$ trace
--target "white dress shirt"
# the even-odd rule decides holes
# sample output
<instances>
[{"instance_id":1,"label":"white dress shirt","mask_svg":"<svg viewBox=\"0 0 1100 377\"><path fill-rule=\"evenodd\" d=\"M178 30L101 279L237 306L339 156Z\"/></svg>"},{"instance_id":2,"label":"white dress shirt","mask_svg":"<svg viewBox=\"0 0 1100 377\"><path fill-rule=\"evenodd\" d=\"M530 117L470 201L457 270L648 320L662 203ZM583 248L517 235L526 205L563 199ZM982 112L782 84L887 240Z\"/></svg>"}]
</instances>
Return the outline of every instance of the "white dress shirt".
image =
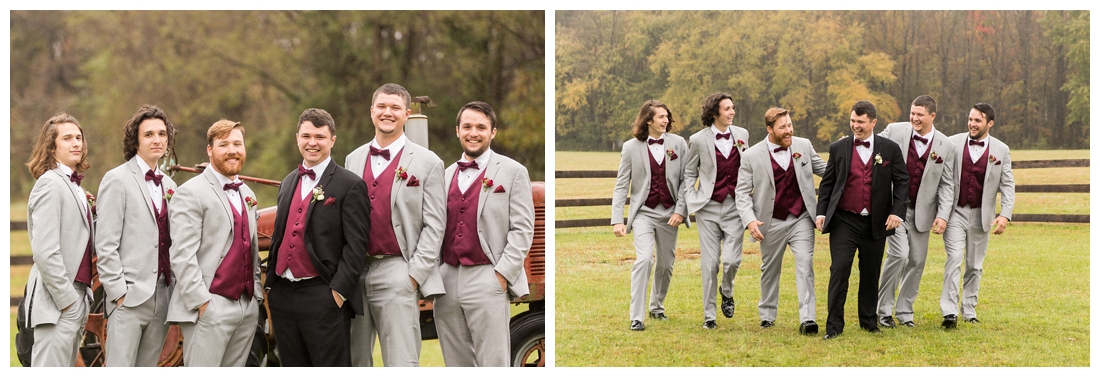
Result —
<instances>
[{"instance_id":1,"label":"white dress shirt","mask_svg":"<svg viewBox=\"0 0 1100 377\"><path fill-rule=\"evenodd\" d=\"M911 139L911 143L915 144L917 155L919 156L923 156L931 145L933 141L933 137L935 134L934 126L927 134L927 136L921 135L915 131L913 131L913 137L919 136L927 140L927 142L923 143L912 138Z\"/></svg>"},{"instance_id":2,"label":"white dress shirt","mask_svg":"<svg viewBox=\"0 0 1100 377\"><path fill-rule=\"evenodd\" d=\"M772 156L781 168L785 171L789 168L791 160L792 155L789 147L785 150L775 152L775 148L781 147L779 145L773 144L770 140L766 138L767 147Z\"/></svg>"},{"instance_id":3,"label":"white dress shirt","mask_svg":"<svg viewBox=\"0 0 1100 377\"><path fill-rule=\"evenodd\" d=\"M652 136L648 136L647 141L648 148L653 157L656 161L658 165L662 165L665 157L666 149L662 142L660 143L649 143L649 140L664 140L664 134L659 138L653 138Z\"/></svg>"},{"instance_id":4,"label":"white dress shirt","mask_svg":"<svg viewBox=\"0 0 1100 377\"><path fill-rule=\"evenodd\" d=\"M151 180L144 180L149 191L152 204L157 212L161 211L161 206L164 196L163 190L162 186L159 186ZM155 169L149 167L142 158L138 157L137 160L142 171L146 172L153 170L153 175L159 174L163 175L163 173L159 171L159 167Z\"/></svg>"},{"instance_id":5,"label":"white dress shirt","mask_svg":"<svg viewBox=\"0 0 1100 377\"><path fill-rule=\"evenodd\" d=\"M369 145L381 150L389 150L390 158L388 160L381 156L375 155L370 155L368 150L368 162L370 165L374 178L377 178L385 169L393 159L396 159L408 140L406 135L402 134L399 138L385 148L381 148L377 142L377 139L372 140Z\"/></svg>"},{"instance_id":6,"label":"white dress shirt","mask_svg":"<svg viewBox=\"0 0 1100 377\"><path fill-rule=\"evenodd\" d=\"M233 207L236 212L243 214L246 213L242 209L243 200L238 190L224 190L229 202ZM219 184L223 186L229 183L240 183L242 182L238 176L236 180L231 180L217 170L212 163L207 167L214 171L215 175L219 182Z\"/></svg>"},{"instance_id":7,"label":"white dress shirt","mask_svg":"<svg viewBox=\"0 0 1100 377\"><path fill-rule=\"evenodd\" d=\"M730 127L727 127L726 132L724 133L718 130L716 126L712 125L711 128L712 132L716 135L721 134L729 134L731 137L722 139L715 138L715 145L718 150L722 153L723 157L729 157L730 153L732 150L735 141L732 135L732 131Z\"/></svg>"},{"instance_id":8,"label":"white dress shirt","mask_svg":"<svg viewBox=\"0 0 1100 377\"><path fill-rule=\"evenodd\" d=\"M308 194L309 195L319 182L323 173L327 168L328 165L331 161L331 155L313 168L306 168L313 170L316 179L311 179L308 175L303 175L300 177L301 181L300 188L300 197L302 200L306 200Z\"/></svg>"},{"instance_id":9,"label":"white dress shirt","mask_svg":"<svg viewBox=\"0 0 1100 377\"><path fill-rule=\"evenodd\" d=\"M967 148L969 148L969 152L972 163L976 164L986 150L989 146L989 140L988 133L985 138L978 140L984 142L984 145L970 145L969 141L972 140L968 136L964 142L967 144Z\"/></svg>"},{"instance_id":10,"label":"white dress shirt","mask_svg":"<svg viewBox=\"0 0 1100 377\"><path fill-rule=\"evenodd\" d=\"M870 146L861 145L856 147L856 151L861 159L865 164L872 163L874 162L869 160L872 155L873 150L874 136L872 135L868 137L868 139L863 141L871 142Z\"/></svg>"},{"instance_id":11,"label":"white dress shirt","mask_svg":"<svg viewBox=\"0 0 1100 377\"><path fill-rule=\"evenodd\" d=\"M477 168L468 168L464 170L460 168L456 168L457 182L460 192L465 193L475 180L487 166L489 158L493 152L490 149L473 160L477 164ZM464 152L462 158L458 161L463 162L469 161ZM492 179L492 177L483 177L485 178Z\"/></svg>"},{"instance_id":12,"label":"white dress shirt","mask_svg":"<svg viewBox=\"0 0 1100 377\"><path fill-rule=\"evenodd\" d=\"M72 192L79 198L86 198L86 194L84 189L80 186L70 180L68 186ZM66 175L67 178L70 178L74 171L70 168L64 164L58 163L58 169L60 169L62 173ZM89 204L87 200L80 200L80 205L86 212L89 211Z\"/></svg>"}]
</instances>

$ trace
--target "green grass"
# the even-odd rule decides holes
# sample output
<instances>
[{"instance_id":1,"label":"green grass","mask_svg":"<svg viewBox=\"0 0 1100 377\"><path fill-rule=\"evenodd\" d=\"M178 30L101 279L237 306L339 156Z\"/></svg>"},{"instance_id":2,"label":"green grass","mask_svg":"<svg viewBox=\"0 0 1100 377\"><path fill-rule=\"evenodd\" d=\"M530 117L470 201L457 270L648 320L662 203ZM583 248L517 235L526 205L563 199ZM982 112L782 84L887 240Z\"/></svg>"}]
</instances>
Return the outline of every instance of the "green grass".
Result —
<instances>
[{"instance_id":1,"label":"green grass","mask_svg":"<svg viewBox=\"0 0 1100 377\"><path fill-rule=\"evenodd\" d=\"M670 322L647 321L646 332L628 331L629 276L634 253L630 237L614 238L606 228L558 229L556 241L556 366L646 366L682 365L690 366L1089 366L1089 264L1088 225L1012 224L1004 235L991 237L978 310L982 325L961 324L957 331L945 332L939 328L938 298L942 283L944 256L941 237L932 236L928 261L917 302L917 328L888 329L878 336L859 331L855 310L858 268L853 270L846 313L847 332L837 341L823 342L819 336L808 337L797 334L798 318L791 254L785 255L780 287L780 307L776 328L761 330L755 305L759 298L760 259L757 244L745 242L743 261L735 281L734 297L738 305L734 319L719 318L717 331L703 331L699 279L698 240L695 230L679 232L676 267L665 305ZM814 260L818 323L823 324L827 314L826 299L829 260L826 236L817 238Z\"/></svg>"}]
</instances>

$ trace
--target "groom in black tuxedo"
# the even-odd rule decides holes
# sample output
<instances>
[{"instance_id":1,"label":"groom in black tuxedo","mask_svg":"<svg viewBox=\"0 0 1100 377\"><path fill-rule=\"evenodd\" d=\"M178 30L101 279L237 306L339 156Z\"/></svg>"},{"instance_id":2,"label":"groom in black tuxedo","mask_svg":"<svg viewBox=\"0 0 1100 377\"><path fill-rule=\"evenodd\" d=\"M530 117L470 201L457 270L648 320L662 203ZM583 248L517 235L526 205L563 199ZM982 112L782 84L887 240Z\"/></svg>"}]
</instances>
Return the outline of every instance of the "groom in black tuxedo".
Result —
<instances>
[{"instance_id":1,"label":"groom in black tuxedo","mask_svg":"<svg viewBox=\"0 0 1100 377\"><path fill-rule=\"evenodd\" d=\"M265 285L282 366L351 366L350 349L350 320L356 315L363 315L363 304L358 282L366 263L368 240L370 207L366 185L357 175L337 165L330 156L336 138L333 118L324 110L310 108L300 116L296 138L303 162L282 181L278 196L278 207L270 251Z\"/></svg>"},{"instance_id":2,"label":"groom in black tuxedo","mask_svg":"<svg viewBox=\"0 0 1100 377\"><path fill-rule=\"evenodd\" d=\"M832 232L829 240L831 257L830 276L828 288L828 313L825 340L837 338L844 330L844 308L853 261L858 250L860 278L858 304L860 328L873 333L881 332L877 327L876 314L878 283L886 238L901 224L905 215L909 177L900 147L890 139L873 134L878 112L872 103L862 100L852 106L850 122L853 137L845 137L830 145L828 163L819 188L816 228L824 234Z\"/></svg>"}]
</instances>

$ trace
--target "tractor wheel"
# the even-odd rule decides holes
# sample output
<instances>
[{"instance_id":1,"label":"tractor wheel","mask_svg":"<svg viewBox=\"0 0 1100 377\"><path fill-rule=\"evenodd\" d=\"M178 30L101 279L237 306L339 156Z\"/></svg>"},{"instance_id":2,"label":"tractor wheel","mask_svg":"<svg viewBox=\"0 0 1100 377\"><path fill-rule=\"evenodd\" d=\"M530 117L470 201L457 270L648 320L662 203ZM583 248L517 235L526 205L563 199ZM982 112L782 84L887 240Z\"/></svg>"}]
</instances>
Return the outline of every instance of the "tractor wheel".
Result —
<instances>
[{"instance_id":1,"label":"tractor wheel","mask_svg":"<svg viewBox=\"0 0 1100 377\"><path fill-rule=\"evenodd\" d=\"M528 311L512 318L510 322L510 336L512 367L526 366L531 367L544 367L546 347L545 342L545 311Z\"/></svg>"}]
</instances>

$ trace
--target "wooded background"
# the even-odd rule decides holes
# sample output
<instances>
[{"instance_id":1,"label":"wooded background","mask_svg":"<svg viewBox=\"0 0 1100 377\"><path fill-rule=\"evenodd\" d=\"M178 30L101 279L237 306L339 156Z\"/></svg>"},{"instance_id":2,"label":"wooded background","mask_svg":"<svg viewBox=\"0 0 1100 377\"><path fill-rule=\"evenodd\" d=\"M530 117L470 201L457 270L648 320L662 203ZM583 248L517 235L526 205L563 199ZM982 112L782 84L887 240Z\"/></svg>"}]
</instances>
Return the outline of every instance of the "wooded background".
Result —
<instances>
[{"instance_id":1,"label":"wooded background","mask_svg":"<svg viewBox=\"0 0 1100 377\"><path fill-rule=\"evenodd\" d=\"M34 181L24 165L33 147L33 139L47 118L63 110L75 116L84 128L92 165L85 186L94 192L104 173L122 162L123 123L143 104L158 104L176 126L179 164L187 166L205 162L206 129L220 118L243 122L248 155L243 174L280 180L301 161L294 138L298 115L309 106L327 109L336 120L337 140L332 157L341 165L349 152L372 139L374 132L369 110L374 89L389 81L403 85L414 96L429 96L438 107L421 109L428 118L430 146L448 165L462 155L454 129L457 110L468 101L481 100L492 105L501 123L491 148L526 165L533 180L544 180L545 22L544 11L11 11L11 121L11 197L25 199ZM183 172L179 184L192 176ZM275 203L272 189L269 203Z\"/></svg>"},{"instance_id":2,"label":"wooded background","mask_svg":"<svg viewBox=\"0 0 1100 377\"><path fill-rule=\"evenodd\" d=\"M878 131L890 122L907 121L911 100L925 93L937 99L936 128L948 135L965 131L969 110L975 102L988 102L997 110L992 134L1015 149L1089 149L1089 11L557 11L556 16L556 150L617 150L630 136L632 123L645 99L660 99L668 105L676 120L674 132L686 137L704 127L699 120L705 97L719 90L730 94L737 108L734 124L749 129L753 144L766 136L763 114L772 105L790 109L796 135L811 139L818 151L849 132L850 106L859 99L871 100L878 108Z\"/></svg>"}]
</instances>

